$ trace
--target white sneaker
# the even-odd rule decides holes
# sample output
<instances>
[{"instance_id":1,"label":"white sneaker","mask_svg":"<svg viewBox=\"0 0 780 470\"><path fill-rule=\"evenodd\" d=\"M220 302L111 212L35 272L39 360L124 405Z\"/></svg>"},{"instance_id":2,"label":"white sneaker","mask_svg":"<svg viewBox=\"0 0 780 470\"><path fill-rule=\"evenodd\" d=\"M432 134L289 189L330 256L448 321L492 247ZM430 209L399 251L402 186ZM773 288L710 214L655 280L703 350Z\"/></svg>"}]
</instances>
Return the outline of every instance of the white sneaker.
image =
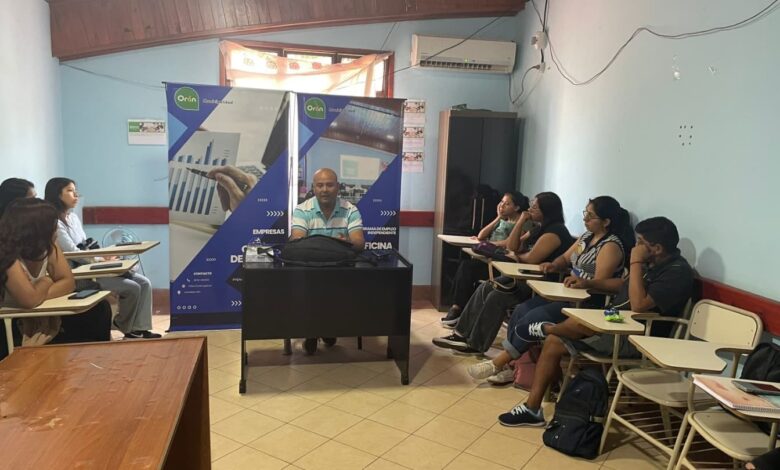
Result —
<instances>
[{"instance_id":1,"label":"white sneaker","mask_svg":"<svg viewBox=\"0 0 780 470\"><path fill-rule=\"evenodd\" d=\"M490 383L494 385L503 385L514 382L514 370L506 364L502 370L493 375L489 376L486 380Z\"/></svg>"},{"instance_id":2,"label":"white sneaker","mask_svg":"<svg viewBox=\"0 0 780 470\"><path fill-rule=\"evenodd\" d=\"M486 360L484 361L470 365L467 370L470 376L475 379L485 379L497 373L495 366L491 360Z\"/></svg>"}]
</instances>

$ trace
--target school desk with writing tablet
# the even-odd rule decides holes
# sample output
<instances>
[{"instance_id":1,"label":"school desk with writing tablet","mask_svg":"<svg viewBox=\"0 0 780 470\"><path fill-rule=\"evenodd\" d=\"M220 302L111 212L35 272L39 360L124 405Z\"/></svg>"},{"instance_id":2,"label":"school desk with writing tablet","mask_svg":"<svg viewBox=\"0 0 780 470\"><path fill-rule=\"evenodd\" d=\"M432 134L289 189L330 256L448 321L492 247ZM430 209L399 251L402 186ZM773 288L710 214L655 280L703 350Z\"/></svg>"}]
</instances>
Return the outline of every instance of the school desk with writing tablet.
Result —
<instances>
[{"instance_id":1,"label":"school desk with writing tablet","mask_svg":"<svg viewBox=\"0 0 780 470\"><path fill-rule=\"evenodd\" d=\"M136 468L204 470L211 468L207 352L205 336L167 339L51 345L21 348L0 363L0 450L3 468L72 469L125 469Z\"/></svg>"},{"instance_id":2,"label":"school desk with writing tablet","mask_svg":"<svg viewBox=\"0 0 780 470\"><path fill-rule=\"evenodd\" d=\"M68 298L73 294L67 294L63 296L51 299L45 301L35 308L29 309L14 307L4 307L0 308L0 318L3 318L6 330L6 339L10 355L14 350L12 332L12 318L22 318L78 314L87 311L110 294L110 291L98 291L98 292L82 299L74 299Z\"/></svg>"},{"instance_id":3,"label":"school desk with writing tablet","mask_svg":"<svg viewBox=\"0 0 780 470\"><path fill-rule=\"evenodd\" d=\"M548 300L555 301L572 302L578 307L585 300L590 299L590 294L584 289L576 289L566 287L561 283L537 280L528 280L527 284L536 294Z\"/></svg>"},{"instance_id":4,"label":"school desk with writing tablet","mask_svg":"<svg viewBox=\"0 0 780 470\"><path fill-rule=\"evenodd\" d=\"M131 260L111 261L106 261L82 265L77 267L72 270L75 279L93 279L107 277L116 277L126 273L138 264L138 259L129 259Z\"/></svg>"},{"instance_id":5,"label":"school desk with writing tablet","mask_svg":"<svg viewBox=\"0 0 780 470\"><path fill-rule=\"evenodd\" d=\"M470 247L479 244L479 240L475 237L454 235L438 234L437 238L451 245L455 246L466 247Z\"/></svg>"},{"instance_id":6,"label":"school desk with writing tablet","mask_svg":"<svg viewBox=\"0 0 780 470\"><path fill-rule=\"evenodd\" d=\"M131 255L139 255L159 245L160 241L144 241L137 244L119 245L114 245L107 247L91 250L82 250L69 252L65 252L64 255L67 259L73 259L95 257L120 256Z\"/></svg>"}]
</instances>

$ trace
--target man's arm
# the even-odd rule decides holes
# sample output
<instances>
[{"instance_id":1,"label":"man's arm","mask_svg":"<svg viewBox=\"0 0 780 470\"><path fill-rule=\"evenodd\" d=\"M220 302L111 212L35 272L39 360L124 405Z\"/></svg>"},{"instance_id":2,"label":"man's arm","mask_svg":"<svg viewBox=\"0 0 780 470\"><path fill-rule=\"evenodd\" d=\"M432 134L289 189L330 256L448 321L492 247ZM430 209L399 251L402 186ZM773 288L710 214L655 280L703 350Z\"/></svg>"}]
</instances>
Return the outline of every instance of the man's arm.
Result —
<instances>
[{"instance_id":1,"label":"man's arm","mask_svg":"<svg viewBox=\"0 0 780 470\"><path fill-rule=\"evenodd\" d=\"M362 217L357 207L353 206L347 218L347 227L350 241L355 249L362 250L365 248L365 241L362 223Z\"/></svg>"},{"instance_id":2,"label":"man's arm","mask_svg":"<svg viewBox=\"0 0 780 470\"><path fill-rule=\"evenodd\" d=\"M293 212L291 232L289 240L293 240L303 238L307 236L308 230L308 223L306 219L302 210L296 207Z\"/></svg>"},{"instance_id":3,"label":"man's arm","mask_svg":"<svg viewBox=\"0 0 780 470\"><path fill-rule=\"evenodd\" d=\"M648 293L643 280L645 263L649 256L647 247L637 244L631 251L629 271L629 298L632 312L643 313L648 311L655 307L655 301Z\"/></svg>"},{"instance_id":4,"label":"man's arm","mask_svg":"<svg viewBox=\"0 0 780 470\"><path fill-rule=\"evenodd\" d=\"M352 244L355 249L359 250L363 250L365 246L365 242L364 235L362 228L360 228L349 232L349 240Z\"/></svg>"}]
</instances>

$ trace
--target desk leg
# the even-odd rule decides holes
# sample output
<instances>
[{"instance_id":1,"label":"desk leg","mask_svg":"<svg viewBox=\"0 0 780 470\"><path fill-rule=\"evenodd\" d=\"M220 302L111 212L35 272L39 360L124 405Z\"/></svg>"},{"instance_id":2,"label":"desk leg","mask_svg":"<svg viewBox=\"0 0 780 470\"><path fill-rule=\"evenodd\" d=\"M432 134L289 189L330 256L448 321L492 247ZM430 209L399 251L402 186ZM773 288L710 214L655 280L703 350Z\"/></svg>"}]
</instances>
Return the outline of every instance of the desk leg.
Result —
<instances>
[{"instance_id":1,"label":"desk leg","mask_svg":"<svg viewBox=\"0 0 780 470\"><path fill-rule=\"evenodd\" d=\"M239 393L242 394L246 392L246 374L248 366L248 358L246 350L246 342L243 337L243 330L242 328L241 349L241 376L239 384Z\"/></svg>"},{"instance_id":2,"label":"desk leg","mask_svg":"<svg viewBox=\"0 0 780 470\"><path fill-rule=\"evenodd\" d=\"M777 439L778 429L778 421L773 421L771 427L769 443L768 450L770 451L774 449L775 449Z\"/></svg>"},{"instance_id":3,"label":"desk leg","mask_svg":"<svg viewBox=\"0 0 780 470\"><path fill-rule=\"evenodd\" d=\"M291 339L287 338L285 339L284 340L284 355L291 355L292 353Z\"/></svg>"},{"instance_id":4,"label":"desk leg","mask_svg":"<svg viewBox=\"0 0 780 470\"><path fill-rule=\"evenodd\" d=\"M403 335L401 336L388 336L388 341L387 356L395 361L398 368L401 374L401 381L402 385L409 385L409 351L410 335Z\"/></svg>"},{"instance_id":5,"label":"desk leg","mask_svg":"<svg viewBox=\"0 0 780 470\"><path fill-rule=\"evenodd\" d=\"M6 333L6 338L9 356L14 350L13 338L12 327L12 318L4 318L4 321Z\"/></svg>"}]
</instances>

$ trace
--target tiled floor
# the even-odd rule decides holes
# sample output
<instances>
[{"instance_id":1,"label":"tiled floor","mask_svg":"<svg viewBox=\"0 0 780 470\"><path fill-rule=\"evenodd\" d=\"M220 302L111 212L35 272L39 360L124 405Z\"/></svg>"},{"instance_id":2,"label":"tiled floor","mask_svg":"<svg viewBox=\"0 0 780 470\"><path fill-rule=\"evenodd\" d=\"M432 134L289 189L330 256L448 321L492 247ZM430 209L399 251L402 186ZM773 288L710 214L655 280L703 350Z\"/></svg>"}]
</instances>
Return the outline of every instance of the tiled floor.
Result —
<instances>
[{"instance_id":1,"label":"tiled floor","mask_svg":"<svg viewBox=\"0 0 780 470\"><path fill-rule=\"evenodd\" d=\"M570 458L541 445L542 428L504 428L497 423L496 416L525 398L525 392L510 387L496 388L470 379L464 367L478 359L454 355L431 345L431 338L448 332L439 326L440 313L432 309L415 309L412 317L411 384L403 387L395 363L384 359L385 338L364 338L364 351L358 351L355 338L341 338L334 348L321 347L315 356L305 356L298 342L291 357L282 355L282 341L256 341L249 344L251 370L245 395L238 394L240 334L237 330L204 332L208 339L212 460L214 469L384 469L626 469L637 470L665 468L664 457L641 440L616 433L609 439L609 452L594 461ZM155 315L154 326L156 331L166 330L169 317ZM551 404L546 406L546 417L552 416Z\"/></svg>"}]
</instances>

